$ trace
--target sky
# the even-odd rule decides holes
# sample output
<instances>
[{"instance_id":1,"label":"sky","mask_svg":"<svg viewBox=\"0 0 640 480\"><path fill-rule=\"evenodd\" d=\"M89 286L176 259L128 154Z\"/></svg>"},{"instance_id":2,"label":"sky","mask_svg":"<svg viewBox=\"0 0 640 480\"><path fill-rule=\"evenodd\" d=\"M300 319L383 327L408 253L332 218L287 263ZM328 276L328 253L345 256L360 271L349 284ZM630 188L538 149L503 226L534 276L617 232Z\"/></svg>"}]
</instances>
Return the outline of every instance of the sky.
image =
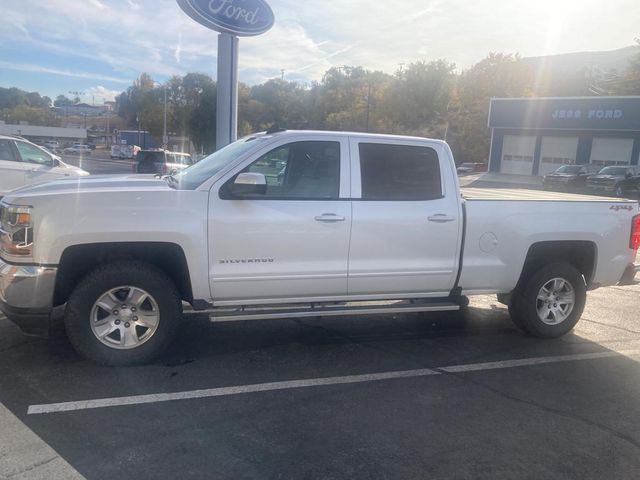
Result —
<instances>
[{"instance_id":1,"label":"sky","mask_svg":"<svg viewBox=\"0 0 640 480\"><path fill-rule=\"evenodd\" d=\"M640 1L634 0L357 0L322 1L267 0L274 11L276 23L270 31L258 37L247 37L240 40L239 79L251 85L280 76L283 68L285 79L306 83L321 79L324 72L333 66L356 65L393 73L403 64L421 60L449 59L462 71L492 52L517 53L524 57L584 51L611 50L631 45L640 34ZM184 14L173 0L0 0L0 87L14 86L55 98L59 93L74 97L73 92L81 92L81 100L100 104L124 90L144 71L161 83L174 75L196 72L216 75L217 34L200 25ZM246 0L232 0L238 5Z\"/></svg>"}]
</instances>

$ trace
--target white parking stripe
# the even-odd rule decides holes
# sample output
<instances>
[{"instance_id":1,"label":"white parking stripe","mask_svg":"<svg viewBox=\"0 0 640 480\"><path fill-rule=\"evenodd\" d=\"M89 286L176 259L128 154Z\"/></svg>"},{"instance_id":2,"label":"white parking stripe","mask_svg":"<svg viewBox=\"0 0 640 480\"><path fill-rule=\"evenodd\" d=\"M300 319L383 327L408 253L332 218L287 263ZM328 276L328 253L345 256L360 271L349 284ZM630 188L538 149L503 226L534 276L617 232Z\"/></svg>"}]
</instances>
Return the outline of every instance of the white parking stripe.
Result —
<instances>
[{"instance_id":1,"label":"white parking stripe","mask_svg":"<svg viewBox=\"0 0 640 480\"><path fill-rule=\"evenodd\" d=\"M421 369L417 370L400 371L358 375L297 380L218 388L180 392L130 396L71 402L37 405L30 405L27 414L38 414L90 409L108 407L162 402L188 399L213 397L278 390L328 385L349 384L385 380L397 378L417 377L440 374L441 373L430 369Z\"/></svg>"},{"instance_id":2,"label":"white parking stripe","mask_svg":"<svg viewBox=\"0 0 640 480\"><path fill-rule=\"evenodd\" d=\"M72 480L81 480L85 478L62 458L46 443L9 411L4 405L0 404L0 479L14 478L18 479L51 480L59 479Z\"/></svg>"},{"instance_id":3,"label":"white parking stripe","mask_svg":"<svg viewBox=\"0 0 640 480\"><path fill-rule=\"evenodd\" d=\"M619 356L621 352L599 352L597 353L579 354L558 356L540 357L536 358L518 359L501 361L442 367L437 369L449 373L455 373L475 371L518 367L571 361L587 360ZM640 353L640 351L630 351L624 354L631 355Z\"/></svg>"},{"instance_id":4,"label":"white parking stripe","mask_svg":"<svg viewBox=\"0 0 640 480\"><path fill-rule=\"evenodd\" d=\"M630 356L640 355L640 350L622 350L603 352L530 358L441 367L434 369L420 369L347 376L306 379L226 387L169 393L165 393L96 399L90 400L34 405L29 406L27 414L41 414L82 410L120 406L145 404L190 399L204 398L308 387L360 383L402 378L410 378L437 375L444 373L458 373L539 365L544 364L618 357L623 355Z\"/></svg>"}]
</instances>

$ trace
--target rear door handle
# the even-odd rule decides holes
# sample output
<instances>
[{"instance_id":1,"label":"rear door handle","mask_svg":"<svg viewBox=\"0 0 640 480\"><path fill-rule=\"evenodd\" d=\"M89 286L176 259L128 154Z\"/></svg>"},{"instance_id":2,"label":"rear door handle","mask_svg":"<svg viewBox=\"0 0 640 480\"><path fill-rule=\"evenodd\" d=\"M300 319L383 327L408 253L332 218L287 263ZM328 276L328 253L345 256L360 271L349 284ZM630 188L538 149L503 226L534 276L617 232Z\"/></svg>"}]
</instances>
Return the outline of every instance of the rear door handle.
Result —
<instances>
[{"instance_id":1,"label":"rear door handle","mask_svg":"<svg viewBox=\"0 0 640 480\"><path fill-rule=\"evenodd\" d=\"M436 214L429 217L428 216L428 221L438 223L444 223L451 222L455 220L455 218L444 214Z\"/></svg>"},{"instance_id":2,"label":"rear door handle","mask_svg":"<svg viewBox=\"0 0 640 480\"><path fill-rule=\"evenodd\" d=\"M332 213L324 213L320 215L314 217L315 220L320 222L331 223L344 221L347 219L343 216L342 216Z\"/></svg>"}]
</instances>

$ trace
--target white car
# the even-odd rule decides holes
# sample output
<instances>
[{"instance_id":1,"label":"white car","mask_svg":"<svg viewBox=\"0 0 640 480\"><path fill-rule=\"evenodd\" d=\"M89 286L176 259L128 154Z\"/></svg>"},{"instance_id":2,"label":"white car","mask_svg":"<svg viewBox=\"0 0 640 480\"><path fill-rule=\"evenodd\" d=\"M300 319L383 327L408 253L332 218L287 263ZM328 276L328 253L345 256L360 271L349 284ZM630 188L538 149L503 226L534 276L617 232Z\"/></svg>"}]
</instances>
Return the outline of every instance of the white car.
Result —
<instances>
[{"instance_id":1,"label":"white car","mask_svg":"<svg viewBox=\"0 0 640 480\"><path fill-rule=\"evenodd\" d=\"M452 150L442 140L342 132L282 131L245 137L174 175L161 178L139 176L91 177L24 188L11 193L0 204L0 307L8 318L32 333L48 332L52 308L65 305L65 326L71 344L86 357L103 364L120 365L145 362L162 352L180 329L183 300L217 320L234 320L455 311L466 305L468 295L496 294L506 304L516 325L533 336L549 338L569 333L582 315L588 289L630 281L637 269L633 263L640 243L640 211L636 201L545 192L469 189L461 196Z\"/></svg>"},{"instance_id":2,"label":"white car","mask_svg":"<svg viewBox=\"0 0 640 480\"><path fill-rule=\"evenodd\" d=\"M46 141L43 146L52 151L58 150L60 146L58 141L53 141L49 140L51 141Z\"/></svg>"},{"instance_id":3,"label":"white car","mask_svg":"<svg viewBox=\"0 0 640 480\"><path fill-rule=\"evenodd\" d=\"M0 135L0 198L10 191L23 186L60 179L87 176L89 173L77 167L69 165L61 161L59 157L32 143L20 138Z\"/></svg>"},{"instance_id":4,"label":"white car","mask_svg":"<svg viewBox=\"0 0 640 480\"><path fill-rule=\"evenodd\" d=\"M66 154L77 154L75 155L81 154L79 155L86 154L91 154L91 148L87 145L79 144L75 144L70 147L65 148L63 151Z\"/></svg>"}]
</instances>

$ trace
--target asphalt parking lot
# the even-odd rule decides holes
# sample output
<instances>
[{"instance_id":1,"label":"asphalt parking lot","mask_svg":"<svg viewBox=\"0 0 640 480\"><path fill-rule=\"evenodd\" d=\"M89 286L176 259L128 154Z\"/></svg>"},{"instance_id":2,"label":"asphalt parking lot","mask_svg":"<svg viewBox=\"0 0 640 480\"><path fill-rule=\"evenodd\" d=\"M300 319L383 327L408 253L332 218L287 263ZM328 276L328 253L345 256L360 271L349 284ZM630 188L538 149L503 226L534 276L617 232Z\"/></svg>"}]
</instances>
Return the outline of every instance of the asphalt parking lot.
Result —
<instances>
[{"instance_id":1,"label":"asphalt parking lot","mask_svg":"<svg viewBox=\"0 0 640 480\"><path fill-rule=\"evenodd\" d=\"M94 366L75 355L62 332L49 341L24 337L5 319L0 319L0 402L81 474L90 479L225 478L339 479L346 478L420 479L429 478L565 478L570 479L637 478L640 471L640 325L638 312L640 285L602 289L591 293L584 316L574 332L558 340L542 341L524 336L512 326L504 307L490 297L477 297L465 313L368 317L211 323L203 316L188 317L176 344L154 365L131 368L110 368ZM54 478L36 475L41 466L25 464L8 472L0 448L0 478Z\"/></svg>"},{"instance_id":2,"label":"asphalt parking lot","mask_svg":"<svg viewBox=\"0 0 640 480\"><path fill-rule=\"evenodd\" d=\"M90 155L81 157L73 155L63 155L63 162L82 168L93 175L131 174L132 172L133 161L125 159L113 159L109 158L109 153L105 150L96 150Z\"/></svg>"}]
</instances>

